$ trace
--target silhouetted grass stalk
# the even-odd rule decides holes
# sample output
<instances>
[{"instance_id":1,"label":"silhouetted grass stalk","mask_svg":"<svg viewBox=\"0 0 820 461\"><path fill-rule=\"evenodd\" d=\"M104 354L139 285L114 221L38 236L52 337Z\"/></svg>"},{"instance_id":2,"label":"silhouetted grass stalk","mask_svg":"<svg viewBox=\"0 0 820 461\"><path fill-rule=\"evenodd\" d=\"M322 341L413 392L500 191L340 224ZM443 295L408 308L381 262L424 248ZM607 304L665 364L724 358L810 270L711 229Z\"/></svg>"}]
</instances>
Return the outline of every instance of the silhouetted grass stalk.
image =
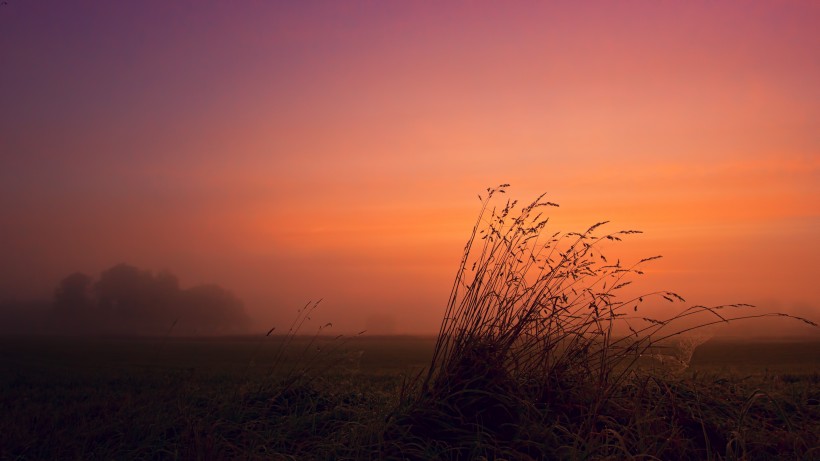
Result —
<instances>
[{"instance_id":1,"label":"silhouetted grass stalk","mask_svg":"<svg viewBox=\"0 0 820 461\"><path fill-rule=\"evenodd\" d=\"M774 316L794 318L816 326L812 321L782 313L726 315L727 308L749 309L751 305L690 306L671 318L665 320L639 315L640 305L652 299L676 304L685 300L674 292L658 291L624 299L618 295L638 275L643 274L641 267L661 256L647 257L627 266L617 259L610 261L601 250L603 242L616 242L641 231L633 230L599 233L607 222L599 222L582 232L550 232L545 210L559 206L541 196L522 208L512 199L495 206L498 195L506 193L507 183L487 190L476 221L465 246L447 304L430 367L421 384L415 424L443 424L445 429L486 430L495 436L516 425L521 412L534 405L566 413L582 406L581 414L571 415L584 433L600 422L602 405L633 370L641 357L668 340L712 325L737 320ZM676 328L684 319L704 314L714 316L714 320ZM618 442L618 434L609 432L607 436Z\"/></svg>"}]
</instances>

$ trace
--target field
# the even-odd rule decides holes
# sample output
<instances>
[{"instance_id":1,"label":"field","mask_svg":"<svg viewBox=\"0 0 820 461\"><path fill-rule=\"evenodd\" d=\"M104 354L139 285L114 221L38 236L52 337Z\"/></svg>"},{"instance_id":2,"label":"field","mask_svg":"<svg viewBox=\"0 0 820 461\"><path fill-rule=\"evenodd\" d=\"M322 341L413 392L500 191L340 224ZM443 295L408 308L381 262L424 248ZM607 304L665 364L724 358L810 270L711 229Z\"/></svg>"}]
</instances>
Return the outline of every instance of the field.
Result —
<instances>
[{"instance_id":1,"label":"field","mask_svg":"<svg viewBox=\"0 0 820 461\"><path fill-rule=\"evenodd\" d=\"M555 427L573 428L572 421L538 423L531 415L521 419L521 431L506 440L483 441L479 432L466 452L461 439L458 449L412 428L413 407L407 403L413 378L430 363L435 337L360 337L347 340L296 338L285 348L281 337L189 338L72 338L7 338L0 340L0 459L422 459L429 456L445 459L538 459L550 456L568 459L628 458L653 459L678 445L690 451L677 453L684 459L762 459L781 454L783 459L820 459L817 435L820 431L820 342L810 340L710 341L695 349L689 369L678 373L666 373L660 368L632 381L632 395L653 394L656 406L646 405L643 421L621 422L617 436L613 427L608 441L570 443L574 435L554 433ZM653 428L650 418L663 418L686 409L703 418L678 418L695 426L671 428L664 446L651 434L625 434L624 427L636 431ZM594 444L611 444L620 437L626 453L620 457ZM536 443L551 444L548 448L531 446Z\"/></svg>"}]
</instances>

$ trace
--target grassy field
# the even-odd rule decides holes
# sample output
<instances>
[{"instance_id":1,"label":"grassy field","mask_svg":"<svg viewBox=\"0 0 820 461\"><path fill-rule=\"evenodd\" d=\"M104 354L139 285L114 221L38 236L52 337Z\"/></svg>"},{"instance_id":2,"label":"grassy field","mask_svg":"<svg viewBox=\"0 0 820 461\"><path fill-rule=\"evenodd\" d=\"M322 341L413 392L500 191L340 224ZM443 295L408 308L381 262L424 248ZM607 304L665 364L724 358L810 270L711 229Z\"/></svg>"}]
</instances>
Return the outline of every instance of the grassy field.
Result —
<instances>
[{"instance_id":1,"label":"grassy field","mask_svg":"<svg viewBox=\"0 0 820 461\"><path fill-rule=\"evenodd\" d=\"M548 452L567 459L603 458L554 434L540 434L534 419L521 420L522 430L510 440L483 445L478 434L472 450L453 450L407 423L412 411L401 398L411 390L407 381L430 363L435 337L362 337L344 340L296 338L281 356L283 338L275 337L141 339L133 338L8 338L0 340L0 459L370 459L477 458L538 459ZM820 431L820 342L800 341L737 342L712 340L696 349L690 369L679 375L635 382L631 392L662 393L667 400L645 410L661 419L670 395L680 400L680 407L700 412L713 427L677 428L670 433L670 445L687 443L686 438L714 430L709 453L715 460L734 456L762 459L781 452L784 459L820 459L816 436ZM770 443L757 456L751 446L732 451L731 438L742 433L746 444L759 443L747 436L764 434ZM656 440L644 447L643 454L663 453ZM530 447L541 435L554 451ZM693 460L706 452L691 451ZM305 375L299 366L311 364ZM636 458L642 449L631 449Z\"/></svg>"}]
</instances>

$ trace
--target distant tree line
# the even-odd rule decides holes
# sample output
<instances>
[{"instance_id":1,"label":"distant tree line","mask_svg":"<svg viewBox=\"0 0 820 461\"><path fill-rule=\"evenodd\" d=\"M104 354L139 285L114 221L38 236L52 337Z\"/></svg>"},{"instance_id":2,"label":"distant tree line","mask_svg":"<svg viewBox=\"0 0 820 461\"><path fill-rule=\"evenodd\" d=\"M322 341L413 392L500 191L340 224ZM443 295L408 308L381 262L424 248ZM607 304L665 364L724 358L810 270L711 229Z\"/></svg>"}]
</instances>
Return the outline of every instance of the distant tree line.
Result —
<instances>
[{"instance_id":1,"label":"distant tree line","mask_svg":"<svg viewBox=\"0 0 820 461\"><path fill-rule=\"evenodd\" d=\"M89 331L138 334L161 334L169 332L181 334L205 334L238 333L246 331L249 325L243 302L229 291L215 284L204 284L185 289L180 288L178 278L169 272L155 273L122 263L103 271L97 281L87 274L76 272L62 279L54 292L53 311L56 320L70 331Z\"/></svg>"}]
</instances>

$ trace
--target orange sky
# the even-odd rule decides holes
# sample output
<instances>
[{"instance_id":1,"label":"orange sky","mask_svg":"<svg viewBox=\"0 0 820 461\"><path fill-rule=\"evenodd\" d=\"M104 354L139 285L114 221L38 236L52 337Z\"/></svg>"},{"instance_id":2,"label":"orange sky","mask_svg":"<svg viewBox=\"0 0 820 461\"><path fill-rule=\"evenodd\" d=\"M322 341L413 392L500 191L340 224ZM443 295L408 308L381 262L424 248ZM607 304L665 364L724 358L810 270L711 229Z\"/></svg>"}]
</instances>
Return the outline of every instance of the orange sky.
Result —
<instances>
[{"instance_id":1,"label":"orange sky","mask_svg":"<svg viewBox=\"0 0 820 461\"><path fill-rule=\"evenodd\" d=\"M368 328L414 333L436 331L458 260L479 205L476 195L491 185L509 181L511 195L526 201L545 191L562 207L554 211L555 230L580 230L607 218L615 228L641 228L646 234L608 252L627 260L663 253L640 286L675 290L694 303L744 302L820 318L820 61L820 5L816 2L496 2L330 2L326 3L94 2L72 5L62 2L11 2L0 9L0 255L0 298L47 297L62 276L79 269L93 275L119 262L177 273L184 285L212 281L236 291L263 328L288 324L299 305L323 297L322 317L344 332Z\"/></svg>"}]
</instances>

